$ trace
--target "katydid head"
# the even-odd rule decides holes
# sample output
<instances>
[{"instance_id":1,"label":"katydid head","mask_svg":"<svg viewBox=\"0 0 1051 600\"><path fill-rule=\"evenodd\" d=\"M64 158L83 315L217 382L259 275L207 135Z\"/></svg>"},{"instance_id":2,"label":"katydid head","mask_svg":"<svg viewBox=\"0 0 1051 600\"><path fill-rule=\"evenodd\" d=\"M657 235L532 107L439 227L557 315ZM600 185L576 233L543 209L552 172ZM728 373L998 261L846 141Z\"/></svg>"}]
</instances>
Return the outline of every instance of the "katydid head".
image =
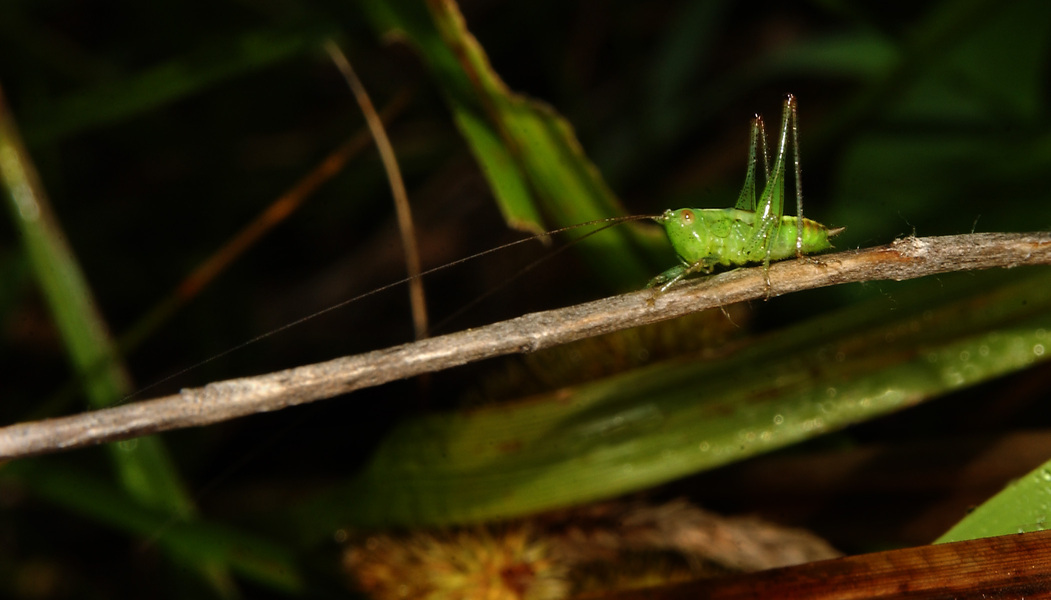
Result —
<instances>
[{"instance_id":1,"label":"katydid head","mask_svg":"<svg viewBox=\"0 0 1051 600\"><path fill-rule=\"evenodd\" d=\"M669 222L681 221L688 225L693 222L695 218L693 210L688 208L674 210L672 209L667 209L660 215L648 217L660 224L666 226Z\"/></svg>"},{"instance_id":2,"label":"katydid head","mask_svg":"<svg viewBox=\"0 0 1051 600\"><path fill-rule=\"evenodd\" d=\"M676 243L681 237L684 230L692 229L697 219L693 209L687 208L680 209L667 209L661 215L653 217L653 220L663 227L667 236L677 251Z\"/></svg>"}]
</instances>

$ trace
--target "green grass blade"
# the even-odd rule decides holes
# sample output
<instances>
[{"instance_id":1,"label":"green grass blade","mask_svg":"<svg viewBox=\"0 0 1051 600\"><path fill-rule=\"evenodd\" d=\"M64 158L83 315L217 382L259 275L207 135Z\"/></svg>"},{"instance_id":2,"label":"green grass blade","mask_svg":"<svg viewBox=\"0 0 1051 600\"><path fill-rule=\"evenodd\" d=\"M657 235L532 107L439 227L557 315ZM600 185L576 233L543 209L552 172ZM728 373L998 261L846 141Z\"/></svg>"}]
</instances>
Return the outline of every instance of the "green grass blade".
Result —
<instances>
[{"instance_id":1,"label":"green grass blade","mask_svg":"<svg viewBox=\"0 0 1051 600\"><path fill-rule=\"evenodd\" d=\"M619 495L776 449L916 404L958 388L1024 368L1051 355L1043 350L1051 341L1051 276L1045 270L983 293L949 296L941 285L913 295L901 294L810 321L760 340L729 356L706 361L685 358L524 402L409 420L389 435L365 470L338 498L347 519L362 525L460 522L503 518Z\"/></svg>"},{"instance_id":2,"label":"green grass blade","mask_svg":"<svg viewBox=\"0 0 1051 600\"><path fill-rule=\"evenodd\" d=\"M581 147L570 124L551 107L511 91L491 67L485 51L467 29L463 17L453 2L430 2L431 13L427 13L419 2L365 2L365 6L375 28L384 36L396 35L408 39L418 50L445 93L459 127L485 174L509 226L536 233L546 230L541 214L551 217L554 226L563 226L625 214L619 202ZM660 238L633 233L629 226L584 241L581 248L595 269L620 286L637 285L652 275L652 268L639 258L638 246L646 247Z\"/></svg>"},{"instance_id":3,"label":"green grass blade","mask_svg":"<svg viewBox=\"0 0 1051 600\"><path fill-rule=\"evenodd\" d=\"M292 593L301 590L303 582L291 553L282 545L259 536L243 533L229 526L199 521L190 522L173 518L170 514L144 506L116 487L62 465L60 461L41 459L11 465L0 471L0 480L25 489L52 504L144 539L146 544L162 546L177 562L190 567L209 565L216 570L230 568L245 577L281 591ZM231 595L232 588L226 588L227 595Z\"/></svg>"},{"instance_id":4,"label":"green grass blade","mask_svg":"<svg viewBox=\"0 0 1051 600\"><path fill-rule=\"evenodd\" d=\"M130 379L118 357L116 347L95 304L88 284L52 210L27 152L22 144L15 125L0 94L0 180L6 192L5 197L13 221L21 234L24 252L50 309L74 369L82 380L89 403L97 409L119 401L132 392ZM188 520L196 511L171 460L159 439L148 437L122 444L107 446L121 482L130 495L146 505ZM203 566L206 576L220 589L229 589L226 574L211 566Z\"/></svg>"}]
</instances>

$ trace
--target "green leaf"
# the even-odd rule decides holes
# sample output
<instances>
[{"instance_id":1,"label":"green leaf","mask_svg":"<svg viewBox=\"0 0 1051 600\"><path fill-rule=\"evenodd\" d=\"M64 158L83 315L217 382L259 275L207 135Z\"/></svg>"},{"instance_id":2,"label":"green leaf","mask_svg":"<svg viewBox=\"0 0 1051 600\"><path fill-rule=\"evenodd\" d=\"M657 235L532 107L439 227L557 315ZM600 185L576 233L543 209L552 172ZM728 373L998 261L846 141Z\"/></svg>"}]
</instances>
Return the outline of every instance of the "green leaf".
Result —
<instances>
[{"instance_id":1,"label":"green leaf","mask_svg":"<svg viewBox=\"0 0 1051 600\"><path fill-rule=\"evenodd\" d=\"M617 199L583 151L570 124L551 107L510 91L490 64L483 48L468 30L456 4L448 1L428 2L429 14L420 2L405 0L393 2L366 1L364 5L380 35L407 38L417 49L445 93L456 122L482 168L508 226L539 234L545 230L541 213L551 218L556 226L565 226L625 214ZM604 235L590 238L580 245L593 268L619 287L638 285L652 275L652 268L639 258L639 248L653 247L660 237L654 233L635 234L631 228L623 227Z\"/></svg>"},{"instance_id":2,"label":"green leaf","mask_svg":"<svg viewBox=\"0 0 1051 600\"><path fill-rule=\"evenodd\" d=\"M942 536L937 539L935 543L943 543L1033 531L1047 530L1049 514L1051 510L1051 460L1016 481L974 510Z\"/></svg>"},{"instance_id":3,"label":"green leaf","mask_svg":"<svg viewBox=\"0 0 1051 600\"><path fill-rule=\"evenodd\" d=\"M25 254L49 307L73 367L83 383L86 396L93 407L104 408L128 396L133 390L114 343L92 297L91 291L51 207L15 125L0 94L0 183L6 191L5 197L12 219L20 233ZM123 444L106 445L119 478L128 494L149 507L161 509L182 519L191 519L196 510L167 451L158 438L146 437ZM217 565L200 564L203 573L218 590L230 590L232 585L223 569Z\"/></svg>"},{"instance_id":4,"label":"green leaf","mask_svg":"<svg viewBox=\"0 0 1051 600\"><path fill-rule=\"evenodd\" d=\"M198 568L206 564L219 571L228 567L241 574L264 585L290 593L301 591L303 583L292 555L281 545L257 535L247 534L225 525L173 518L171 514L144 506L116 487L102 483L101 479L71 469L52 459L38 459L9 465L0 470L0 480L26 489L34 495L69 510L146 540L162 547L182 565ZM224 594L231 595L236 591L227 587Z\"/></svg>"},{"instance_id":5,"label":"green leaf","mask_svg":"<svg viewBox=\"0 0 1051 600\"><path fill-rule=\"evenodd\" d=\"M1042 271L978 293L947 295L943 284L854 307L779 332L720 358L688 357L517 403L418 418L404 423L389 435L365 470L339 494L320 503L342 506L344 519L363 525L439 524L498 519L616 496L773 450L928 400L947 392L1030 366L1051 354L1051 274ZM306 521L326 511L313 504L299 515Z\"/></svg>"}]
</instances>

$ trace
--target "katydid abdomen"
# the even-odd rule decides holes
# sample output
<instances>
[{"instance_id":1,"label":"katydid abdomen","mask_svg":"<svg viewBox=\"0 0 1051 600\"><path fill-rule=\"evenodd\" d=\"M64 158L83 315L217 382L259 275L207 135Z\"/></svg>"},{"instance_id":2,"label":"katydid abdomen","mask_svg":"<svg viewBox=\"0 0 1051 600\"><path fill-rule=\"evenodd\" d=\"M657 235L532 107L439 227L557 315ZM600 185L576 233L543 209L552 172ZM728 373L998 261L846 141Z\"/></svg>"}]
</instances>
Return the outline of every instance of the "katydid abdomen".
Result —
<instances>
[{"instance_id":1,"label":"katydid abdomen","mask_svg":"<svg viewBox=\"0 0 1051 600\"><path fill-rule=\"evenodd\" d=\"M767 230L757 225L756 212L737 209L684 209L668 210L656 220L664 226L670 243L682 262L651 280L650 286L661 286L661 292L689 273L710 272L717 266L735 267L755 263L766 263L832 249L830 238L841 232L843 228L830 228L811 219L783 216L773 222ZM798 230L801 221L802 233Z\"/></svg>"},{"instance_id":2,"label":"katydid abdomen","mask_svg":"<svg viewBox=\"0 0 1051 600\"><path fill-rule=\"evenodd\" d=\"M802 236L798 235L798 217L782 216L779 223L773 226L768 238L756 235L756 212L735 209L684 209L666 211L659 220L666 230L670 243L683 261L691 264L700 261L708 261L709 265L740 266L750 263L781 260L797 255L797 238L801 240L800 255L819 252L832 248L829 236L838 233L838 229L831 230L818 222L804 218Z\"/></svg>"}]
</instances>

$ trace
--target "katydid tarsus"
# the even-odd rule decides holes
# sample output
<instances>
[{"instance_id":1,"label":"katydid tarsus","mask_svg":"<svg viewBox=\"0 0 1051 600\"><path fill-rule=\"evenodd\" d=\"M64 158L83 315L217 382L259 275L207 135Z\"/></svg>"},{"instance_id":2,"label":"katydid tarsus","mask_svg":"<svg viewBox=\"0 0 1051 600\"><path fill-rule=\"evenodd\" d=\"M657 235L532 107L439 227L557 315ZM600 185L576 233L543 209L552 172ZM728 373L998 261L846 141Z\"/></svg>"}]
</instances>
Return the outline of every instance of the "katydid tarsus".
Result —
<instances>
[{"instance_id":1,"label":"katydid tarsus","mask_svg":"<svg viewBox=\"0 0 1051 600\"><path fill-rule=\"evenodd\" d=\"M671 244L677 253L681 263L652 279L649 286L657 288L662 292L691 273L710 273L717 265L740 266L751 263L761 263L768 271L770 262L822 251L832 247L829 238L841 232L843 228L831 229L817 222L803 218L796 101L793 95L787 94L784 101L781 125L772 174L769 168L765 131L762 118L757 114L752 121L748 165L744 184L735 207L731 209L705 209L685 208L667 211L655 219L664 226ZM796 217L784 216L784 184L790 134L796 189ZM764 175L764 186L757 201L755 193L757 151L761 152Z\"/></svg>"}]
</instances>

